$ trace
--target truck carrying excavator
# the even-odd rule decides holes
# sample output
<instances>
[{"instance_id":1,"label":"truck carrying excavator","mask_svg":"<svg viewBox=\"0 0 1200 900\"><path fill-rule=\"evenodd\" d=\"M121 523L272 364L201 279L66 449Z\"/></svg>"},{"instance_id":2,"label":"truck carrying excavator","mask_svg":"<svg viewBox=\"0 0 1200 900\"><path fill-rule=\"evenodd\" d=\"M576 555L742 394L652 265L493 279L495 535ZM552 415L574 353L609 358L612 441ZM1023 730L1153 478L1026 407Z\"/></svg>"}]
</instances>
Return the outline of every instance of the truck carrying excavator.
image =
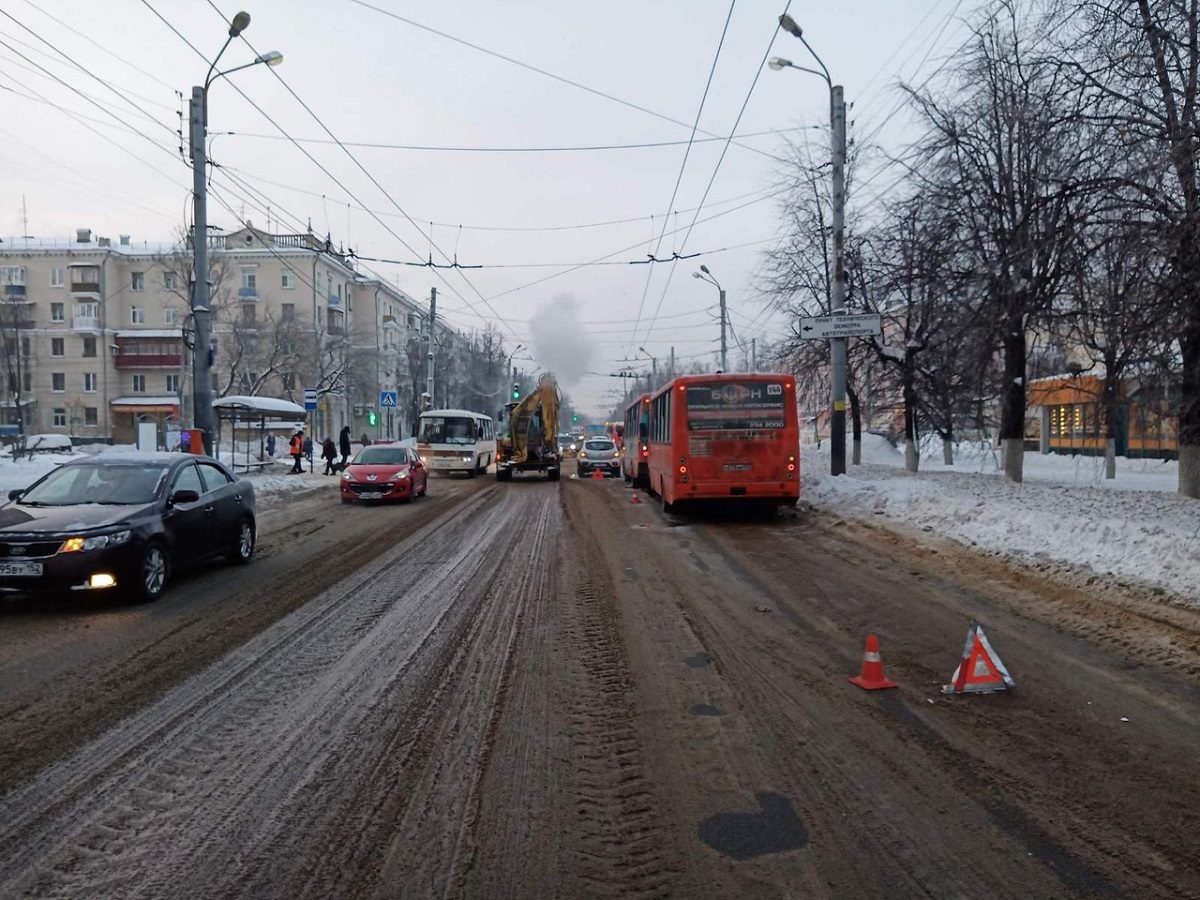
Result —
<instances>
[{"instance_id":1,"label":"truck carrying excavator","mask_svg":"<svg viewBox=\"0 0 1200 900\"><path fill-rule=\"evenodd\" d=\"M559 481L561 461L556 436L558 432L558 417L561 400L554 376L544 373L533 391L518 402L507 404L499 422L496 452L496 477L498 481L511 481L515 472L544 471L550 481Z\"/></svg>"}]
</instances>

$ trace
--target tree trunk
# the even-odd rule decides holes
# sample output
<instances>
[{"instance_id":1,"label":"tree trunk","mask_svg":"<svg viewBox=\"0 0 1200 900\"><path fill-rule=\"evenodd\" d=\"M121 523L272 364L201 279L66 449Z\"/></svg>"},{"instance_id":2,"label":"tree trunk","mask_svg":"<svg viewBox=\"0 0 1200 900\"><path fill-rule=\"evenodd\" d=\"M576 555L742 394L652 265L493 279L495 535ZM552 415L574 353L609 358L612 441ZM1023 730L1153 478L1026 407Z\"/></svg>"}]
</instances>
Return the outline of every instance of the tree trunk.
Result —
<instances>
[{"instance_id":1,"label":"tree trunk","mask_svg":"<svg viewBox=\"0 0 1200 900\"><path fill-rule=\"evenodd\" d=\"M1024 423L1026 405L1026 343L1021 314L1008 316L1003 338L1004 362L1004 376L1001 391L1001 412L1000 437L1003 443L1004 472L1009 481L1020 483L1023 479Z\"/></svg>"},{"instance_id":2,"label":"tree trunk","mask_svg":"<svg viewBox=\"0 0 1200 900\"><path fill-rule=\"evenodd\" d=\"M905 467L907 471L916 473L919 469L920 458L916 422L916 393L911 362L911 353L906 352L905 367L902 374L902 397L904 405L905 437L906 444L905 453Z\"/></svg>"},{"instance_id":3,"label":"tree trunk","mask_svg":"<svg viewBox=\"0 0 1200 900\"><path fill-rule=\"evenodd\" d=\"M1104 416L1104 425L1103 432L1105 439L1105 480L1113 480L1116 476L1116 430L1118 415L1118 403L1117 394L1119 379L1114 373L1115 369L1110 359L1105 359L1106 367L1101 408Z\"/></svg>"},{"instance_id":4,"label":"tree trunk","mask_svg":"<svg viewBox=\"0 0 1200 900\"><path fill-rule=\"evenodd\" d=\"M861 406L858 394L847 384L847 397L850 403L852 434L852 465L861 465L862 437Z\"/></svg>"},{"instance_id":5,"label":"tree trunk","mask_svg":"<svg viewBox=\"0 0 1200 900\"><path fill-rule=\"evenodd\" d=\"M1188 497L1200 499L1200 333L1199 320L1188 335L1180 339L1182 362L1181 402L1178 430L1179 464L1178 473L1178 493Z\"/></svg>"},{"instance_id":6,"label":"tree trunk","mask_svg":"<svg viewBox=\"0 0 1200 900\"><path fill-rule=\"evenodd\" d=\"M953 443L953 437L948 435L943 437L942 441L943 449L943 462L945 466L954 466Z\"/></svg>"}]
</instances>

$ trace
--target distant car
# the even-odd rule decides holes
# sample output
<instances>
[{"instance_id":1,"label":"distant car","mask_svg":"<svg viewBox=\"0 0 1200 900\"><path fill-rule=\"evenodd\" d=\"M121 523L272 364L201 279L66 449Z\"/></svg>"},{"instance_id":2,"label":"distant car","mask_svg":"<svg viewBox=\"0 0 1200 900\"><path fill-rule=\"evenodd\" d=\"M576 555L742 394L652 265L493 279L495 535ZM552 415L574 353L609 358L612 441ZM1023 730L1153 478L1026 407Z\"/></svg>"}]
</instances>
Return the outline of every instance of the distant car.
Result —
<instances>
[{"instance_id":1,"label":"distant car","mask_svg":"<svg viewBox=\"0 0 1200 900\"><path fill-rule=\"evenodd\" d=\"M605 438L588 438L583 444L577 456L577 473L581 478L589 475L597 469L607 476L615 477L620 474L620 458L616 444L612 440Z\"/></svg>"},{"instance_id":2,"label":"distant car","mask_svg":"<svg viewBox=\"0 0 1200 900\"><path fill-rule=\"evenodd\" d=\"M176 567L221 555L236 563L248 563L254 554L256 537L254 486L236 477L218 461L202 456L161 453L81 459L59 466L26 489L9 492L9 502L0 507L0 591L122 591L141 601L158 600Z\"/></svg>"},{"instance_id":3,"label":"distant car","mask_svg":"<svg viewBox=\"0 0 1200 900\"><path fill-rule=\"evenodd\" d=\"M410 502L415 497L424 496L427 490L428 473L415 449L397 444L365 446L347 465L340 479L340 492L343 503L374 501L395 501Z\"/></svg>"}]
</instances>

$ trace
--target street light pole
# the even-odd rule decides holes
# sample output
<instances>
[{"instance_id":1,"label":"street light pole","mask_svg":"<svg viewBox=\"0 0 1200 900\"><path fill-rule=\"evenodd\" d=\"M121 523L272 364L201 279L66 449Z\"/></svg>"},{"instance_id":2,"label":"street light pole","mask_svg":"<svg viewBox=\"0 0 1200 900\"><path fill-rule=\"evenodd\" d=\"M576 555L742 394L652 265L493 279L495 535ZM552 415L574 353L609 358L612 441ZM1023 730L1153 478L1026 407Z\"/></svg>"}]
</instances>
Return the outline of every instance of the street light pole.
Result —
<instances>
[{"instance_id":1,"label":"street light pole","mask_svg":"<svg viewBox=\"0 0 1200 900\"><path fill-rule=\"evenodd\" d=\"M706 265L701 264L698 271L693 273L693 277L705 281L717 287L719 292L720 328L720 368L722 372L727 371L727 342L726 338L727 328L727 313L726 294L725 290Z\"/></svg>"},{"instance_id":2,"label":"street light pole","mask_svg":"<svg viewBox=\"0 0 1200 900\"><path fill-rule=\"evenodd\" d=\"M789 14L779 16L780 27L800 40L820 66L820 70L799 66L786 59L772 58L767 65L774 70L791 68L817 75L825 80L830 93L830 112L832 135L831 165L832 169L832 235L834 255L834 271L830 302L830 312L837 315L845 311L844 239L845 195L844 171L846 159L845 103L843 86L833 84L826 66L804 37L802 30ZM831 338L831 475L841 475L846 473L846 416L847 338Z\"/></svg>"},{"instance_id":3,"label":"street light pole","mask_svg":"<svg viewBox=\"0 0 1200 900\"><path fill-rule=\"evenodd\" d=\"M227 40L211 64L203 86L192 87L189 110L189 133L193 180L194 217L192 238L193 248L194 285L192 295L192 312L195 328L195 347L193 357L193 423L201 431L205 454L212 454L214 433L213 396L211 369L212 363L210 288L208 276L206 146L208 88L220 77L258 64L277 65L282 61L282 54L274 51L258 56L253 62L214 74L217 63L232 40L243 32L250 22L249 13L239 12L234 17L229 27Z\"/></svg>"}]
</instances>

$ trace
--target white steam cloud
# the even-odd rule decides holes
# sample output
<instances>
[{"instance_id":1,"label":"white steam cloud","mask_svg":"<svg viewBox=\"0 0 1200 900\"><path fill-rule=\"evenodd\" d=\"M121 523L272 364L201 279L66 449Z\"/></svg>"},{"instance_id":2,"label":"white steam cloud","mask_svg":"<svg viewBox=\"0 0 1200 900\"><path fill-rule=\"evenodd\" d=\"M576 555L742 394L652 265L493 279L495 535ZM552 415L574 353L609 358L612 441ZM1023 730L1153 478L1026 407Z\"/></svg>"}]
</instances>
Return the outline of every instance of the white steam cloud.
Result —
<instances>
[{"instance_id":1,"label":"white steam cloud","mask_svg":"<svg viewBox=\"0 0 1200 900\"><path fill-rule=\"evenodd\" d=\"M556 294L551 301L538 309L535 313L531 323L532 347L533 354L544 369L554 373L559 383L568 386L580 381L589 370L596 349L591 338L580 323L581 304L570 294Z\"/></svg>"}]
</instances>

